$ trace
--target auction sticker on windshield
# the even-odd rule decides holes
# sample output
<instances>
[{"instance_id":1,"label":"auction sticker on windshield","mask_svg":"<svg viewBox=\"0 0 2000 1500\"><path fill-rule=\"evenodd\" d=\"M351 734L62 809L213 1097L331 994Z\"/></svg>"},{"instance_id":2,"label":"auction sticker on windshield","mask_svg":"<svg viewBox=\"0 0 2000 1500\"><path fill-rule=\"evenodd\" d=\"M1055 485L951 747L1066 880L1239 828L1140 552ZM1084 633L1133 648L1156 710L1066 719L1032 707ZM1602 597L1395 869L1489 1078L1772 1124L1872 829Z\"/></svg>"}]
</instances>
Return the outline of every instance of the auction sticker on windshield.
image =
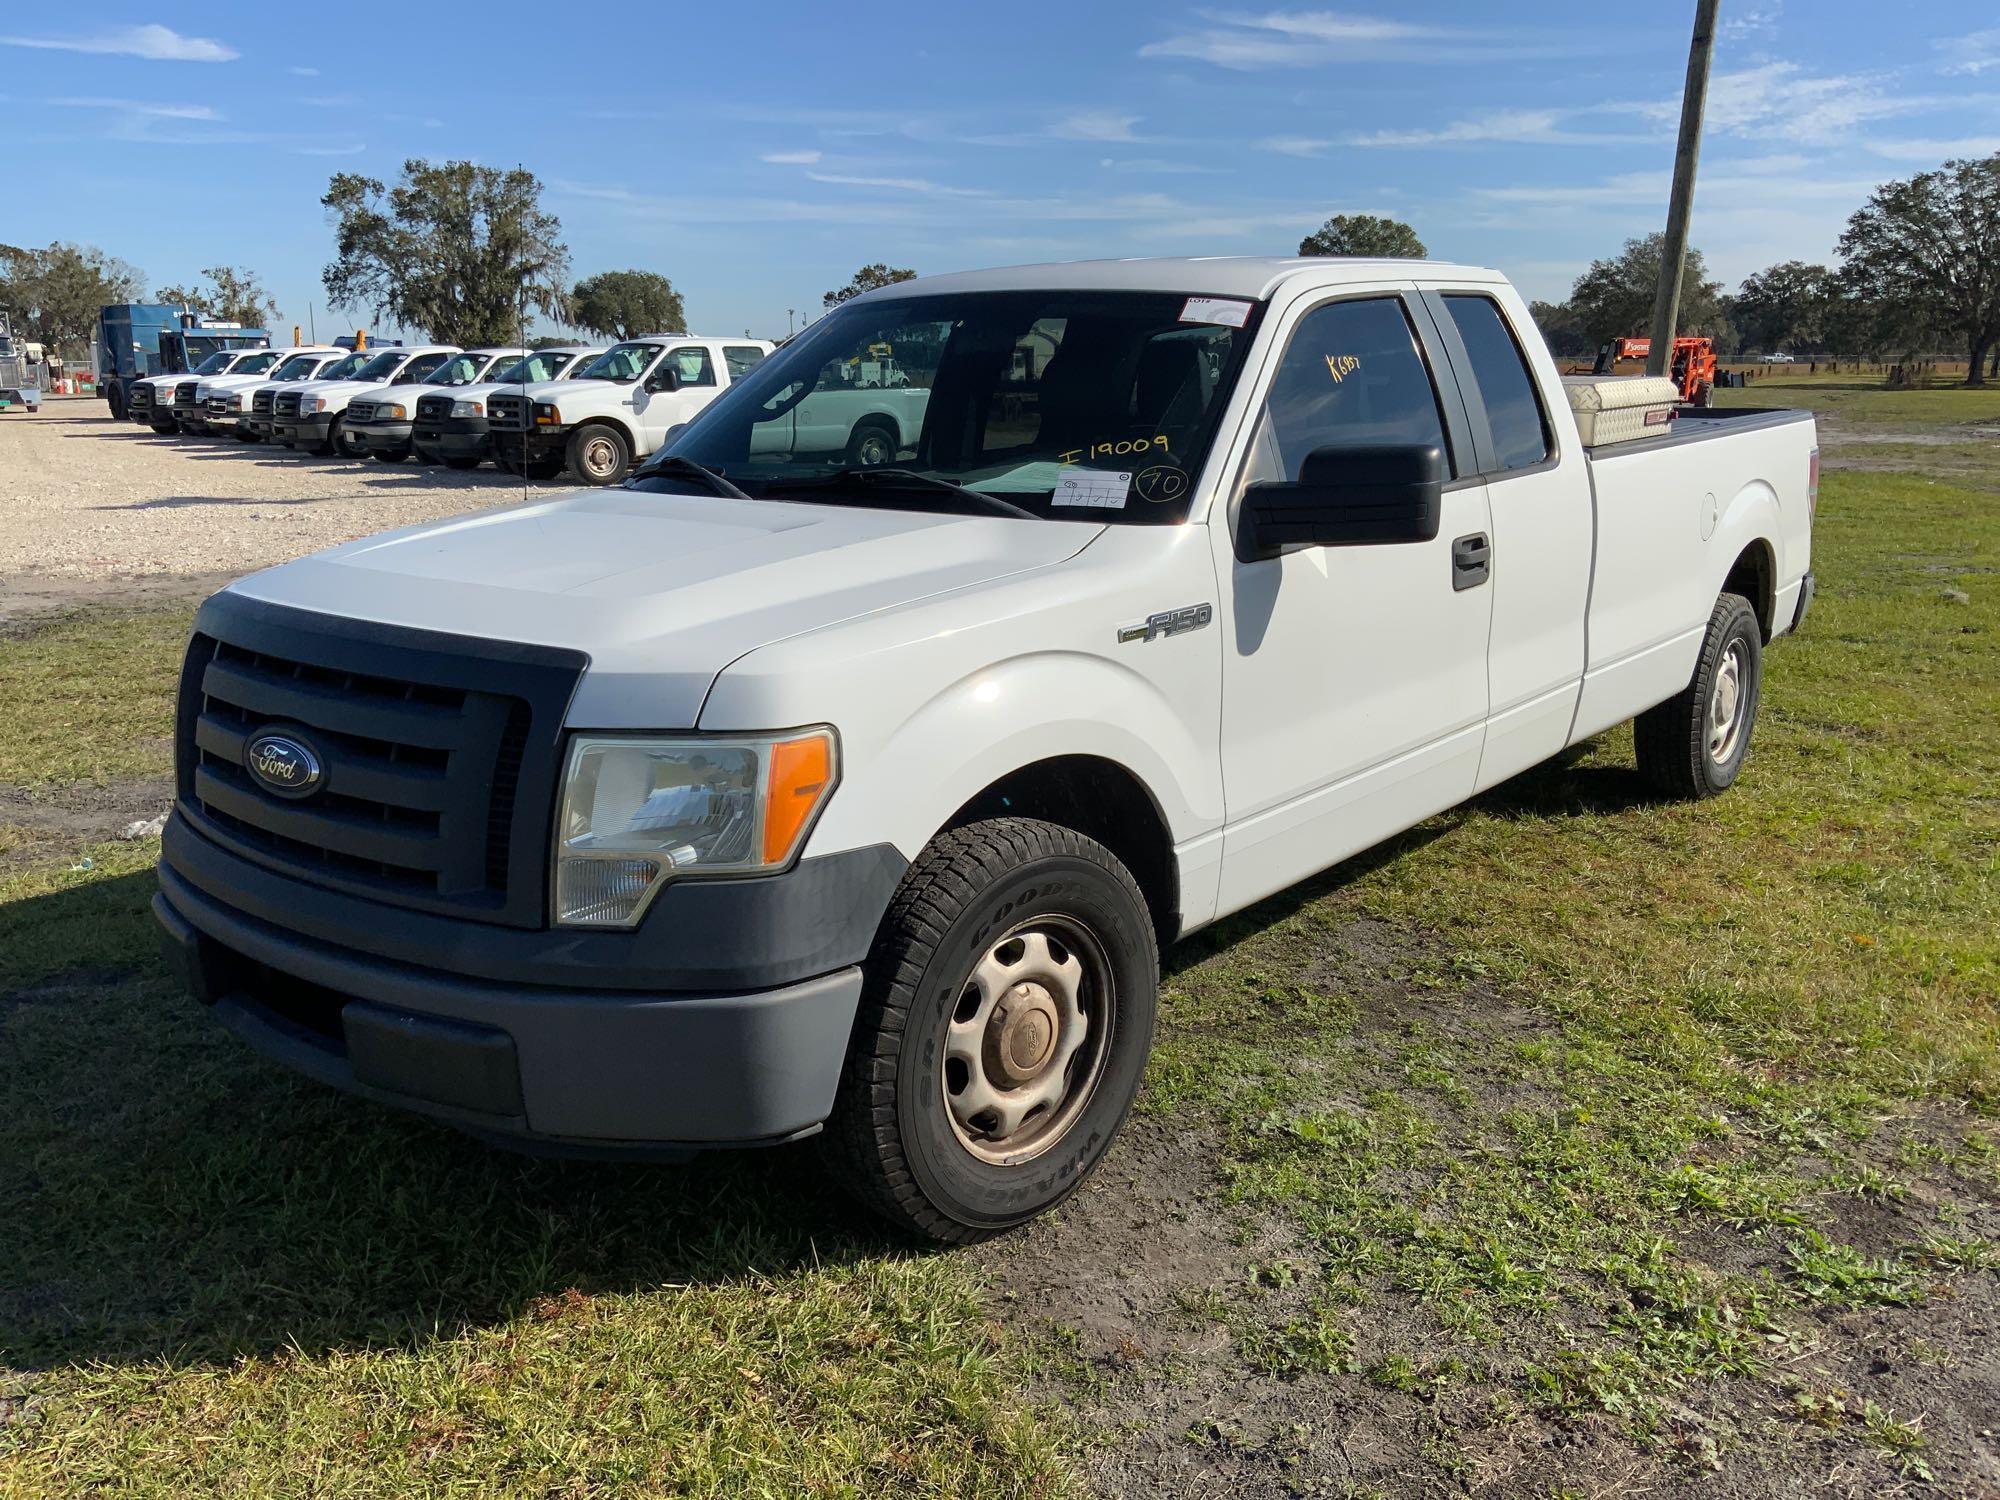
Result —
<instances>
[{"instance_id":1,"label":"auction sticker on windshield","mask_svg":"<svg viewBox=\"0 0 2000 1500\"><path fill-rule=\"evenodd\" d=\"M1051 502L1055 506L1119 509L1125 507L1132 476L1130 472L1101 471L1074 467L1064 469L1055 487Z\"/></svg>"},{"instance_id":2,"label":"auction sticker on windshield","mask_svg":"<svg viewBox=\"0 0 2000 1500\"><path fill-rule=\"evenodd\" d=\"M1201 323L1239 328L1245 325L1251 307L1250 303L1238 300L1209 297L1189 297L1185 303L1179 319L1180 323Z\"/></svg>"}]
</instances>

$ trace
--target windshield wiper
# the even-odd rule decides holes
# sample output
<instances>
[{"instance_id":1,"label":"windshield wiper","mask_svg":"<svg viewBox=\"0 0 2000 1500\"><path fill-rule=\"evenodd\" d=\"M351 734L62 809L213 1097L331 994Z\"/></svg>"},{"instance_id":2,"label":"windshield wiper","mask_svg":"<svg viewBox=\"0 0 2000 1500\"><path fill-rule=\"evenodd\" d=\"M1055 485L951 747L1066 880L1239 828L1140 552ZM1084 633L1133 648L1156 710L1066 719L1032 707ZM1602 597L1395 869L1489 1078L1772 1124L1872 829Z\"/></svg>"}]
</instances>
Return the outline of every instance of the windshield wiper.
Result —
<instances>
[{"instance_id":1,"label":"windshield wiper","mask_svg":"<svg viewBox=\"0 0 2000 1500\"><path fill-rule=\"evenodd\" d=\"M872 467L838 470L826 475L774 480L766 483L766 494L789 489L838 488L857 485L914 488L951 495L971 502L987 513L1021 519L1040 520L1035 513L999 496L948 480L909 469L894 467Z\"/></svg>"},{"instance_id":2,"label":"windshield wiper","mask_svg":"<svg viewBox=\"0 0 2000 1500\"><path fill-rule=\"evenodd\" d=\"M635 486L638 480L657 477L675 477L693 481L715 496L749 500L754 498L718 472L683 457L662 454L649 461L631 475L628 484Z\"/></svg>"}]
</instances>

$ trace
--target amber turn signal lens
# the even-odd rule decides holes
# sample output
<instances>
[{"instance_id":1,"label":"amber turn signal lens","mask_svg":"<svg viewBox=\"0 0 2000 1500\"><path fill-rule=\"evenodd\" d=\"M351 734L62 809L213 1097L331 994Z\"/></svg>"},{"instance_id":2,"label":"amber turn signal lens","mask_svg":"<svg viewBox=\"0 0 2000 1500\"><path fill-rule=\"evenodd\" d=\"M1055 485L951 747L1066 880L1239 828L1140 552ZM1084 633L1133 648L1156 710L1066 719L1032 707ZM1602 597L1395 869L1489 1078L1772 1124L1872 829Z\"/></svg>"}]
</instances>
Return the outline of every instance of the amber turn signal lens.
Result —
<instances>
[{"instance_id":1,"label":"amber turn signal lens","mask_svg":"<svg viewBox=\"0 0 2000 1500\"><path fill-rule=\"evenodd\" d=\"M813 813L830 789L833 769L831 735L821 732L793 740L777 742L771 746L762 856L766 865L780 865L789 858Z\"/></svg>"}]
</instances>

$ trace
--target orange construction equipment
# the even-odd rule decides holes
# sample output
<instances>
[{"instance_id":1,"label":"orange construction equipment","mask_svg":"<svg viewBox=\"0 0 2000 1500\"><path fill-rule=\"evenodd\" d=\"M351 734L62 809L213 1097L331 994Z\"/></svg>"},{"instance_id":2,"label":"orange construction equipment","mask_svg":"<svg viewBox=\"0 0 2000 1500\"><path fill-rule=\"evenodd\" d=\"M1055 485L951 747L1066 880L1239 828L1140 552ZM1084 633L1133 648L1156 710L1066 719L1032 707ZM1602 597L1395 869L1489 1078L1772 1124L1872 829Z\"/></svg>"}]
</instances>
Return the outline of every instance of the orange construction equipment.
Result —
<instances>
[{"instance_id":1,"label":"orange construction equipment","mask_svg":"<svg viewBox=\"0 0 2000 1500\"><path fill-rule=\"evenodd\" d=\"M1704 407L1711 404L1717 373L1717 364L1713 340L1704 336L1685 336L1674 339L1670 372L1679 389L1681 402ZM1609 375L1620 360L1645 360L1650 354L1651 339L1645 336L1615 339L1600 349L1593 373Z\"/></svg>"}]
</instances>

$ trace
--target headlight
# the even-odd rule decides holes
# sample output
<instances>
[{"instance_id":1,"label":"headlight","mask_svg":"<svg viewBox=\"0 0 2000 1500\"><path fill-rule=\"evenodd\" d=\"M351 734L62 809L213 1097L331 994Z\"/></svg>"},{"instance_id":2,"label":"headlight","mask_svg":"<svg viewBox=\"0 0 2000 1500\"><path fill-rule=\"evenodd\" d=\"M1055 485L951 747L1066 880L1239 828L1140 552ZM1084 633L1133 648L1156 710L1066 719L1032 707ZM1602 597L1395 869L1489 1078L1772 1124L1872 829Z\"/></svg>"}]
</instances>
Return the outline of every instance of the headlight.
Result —
<instances>
[{"instance_id":1,"label":"headlight","mask_svg":"<svg viewBox=\"0 0 2000 1500\"><path fill-rule=\"evenodd\" d=\"M300 406L301 413L311 415L323 412L326 407L326 399L317 397L307 397L302 399Z\"/></svg>"},{"instance_id":2,"label":"headlight","mask_svg":"<svg viewBox=\"0 0 2000 1500\"><path fill-rule=\"evenodd\" d=\"M406 419L407 415L406 408L399 404L391 404L384 407L377 406L376 415L377 420L385 420L398 421Z\"/></svg>"},{"instance_id":3,"label":"headlight","mask_svg":"<svg viewBox=\"0 0 2000 1500\"><path fill-rule=\"evenodd\" d=\"M790 862L837 781L837 750L833 730L822 728L781 736L686 738L577 736L569 749L557 830L554 920L561 925L629 927L637 923L654 893L674 875L751 874L781 868Z\"/></svg>"},{"instance_id":4,"label":"headlight","mask_svg":"<svg viewBox=\"0 0 2000 1500\"><path fill-rule=\"evenodd\" d=\"M532 405L533 424L540 426L560 426L562 421L559 409L553 404L536 402Z\"/></svg>"},{"instance_id":5,"label":"headlight","mask_svg":"<svg viewBox=\"0 0 2000 1500\"><path fill-rule=\"evenodd\" d=\"M455 400L450 409L450 415L454 417L472 417L485 415L482 403L476 400Z\"/></svg>"},{"instance_id":6,"label":"headlight","mask_svg":"<svg viewBox=\"0 0 2000 1500\"><path fill-rule=\"evenodd\" d=\"M225 407L228 409L240 409L242 405L243 399L240 394L231 394L225 398Z\"/></svg>"}]
</instances>

